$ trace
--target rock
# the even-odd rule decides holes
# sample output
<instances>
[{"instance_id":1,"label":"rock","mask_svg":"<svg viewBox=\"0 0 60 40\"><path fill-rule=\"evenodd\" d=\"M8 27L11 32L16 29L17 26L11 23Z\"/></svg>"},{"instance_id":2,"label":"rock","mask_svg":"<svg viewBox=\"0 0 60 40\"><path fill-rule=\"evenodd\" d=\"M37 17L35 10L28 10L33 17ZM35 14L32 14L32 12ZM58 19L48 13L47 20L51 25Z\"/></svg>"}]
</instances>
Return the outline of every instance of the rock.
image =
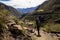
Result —
<instances>
[{"instance_id":1,"label":"rock","mask_svg":"<svg viewBox=\"0 0 60 40\"><path fill-rule=\"evenodd\" d=\"M21 26L19 25L14 25L15 28L16 26L19 30L23 30Z\"/></svg>"}]
</instances>

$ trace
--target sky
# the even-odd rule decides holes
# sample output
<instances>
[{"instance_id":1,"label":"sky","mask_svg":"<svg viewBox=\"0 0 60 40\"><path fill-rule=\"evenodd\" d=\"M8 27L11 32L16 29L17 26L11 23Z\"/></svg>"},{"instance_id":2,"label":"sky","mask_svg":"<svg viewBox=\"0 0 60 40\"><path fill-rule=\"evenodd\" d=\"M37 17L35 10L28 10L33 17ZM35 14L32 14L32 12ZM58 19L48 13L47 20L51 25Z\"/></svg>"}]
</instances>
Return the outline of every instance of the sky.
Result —
<instances>
[{"instance_id":1,"label":"sky","mask_svg":"<svg viewBox=\"0 0 60 40\"><path fill-rule=\"evenodd\" d=\"M7 5L11 6L15 8L26 8L35 7L43 3L45 0L0 0L0 2L1 2Z\"/></svg>"}]
</instances>

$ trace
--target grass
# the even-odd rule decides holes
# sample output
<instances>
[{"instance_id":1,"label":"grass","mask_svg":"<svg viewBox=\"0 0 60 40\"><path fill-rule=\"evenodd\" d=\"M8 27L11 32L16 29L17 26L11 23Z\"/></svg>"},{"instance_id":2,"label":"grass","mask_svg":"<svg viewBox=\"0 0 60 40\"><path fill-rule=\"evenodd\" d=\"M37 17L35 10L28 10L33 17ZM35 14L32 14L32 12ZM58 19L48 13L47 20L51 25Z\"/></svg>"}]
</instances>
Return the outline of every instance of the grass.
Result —
<instances>
[{"instance_id":1,"label":"grass","mask_svg":"<svg viewBox=\"0 0 60 40\"><path fill-rule=\"evenodd\" d=\"M60 32L60 24L51 23L47 23L43 28L43 30L47 31L48 32Z\"/></svg>"}]
</instances>

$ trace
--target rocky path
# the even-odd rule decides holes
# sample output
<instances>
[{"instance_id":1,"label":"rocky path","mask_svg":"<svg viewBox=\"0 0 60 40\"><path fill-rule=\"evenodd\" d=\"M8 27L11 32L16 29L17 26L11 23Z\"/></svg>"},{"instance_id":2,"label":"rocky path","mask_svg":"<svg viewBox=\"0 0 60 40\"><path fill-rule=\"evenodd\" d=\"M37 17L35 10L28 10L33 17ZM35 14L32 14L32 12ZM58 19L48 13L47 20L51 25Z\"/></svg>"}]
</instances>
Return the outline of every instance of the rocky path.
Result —
<instances>
[{"instance_id":1,"label":"rocky path","mask_svg":"<svg viewBox=\"0 0 60 40\"><path fill-rule=\"evenodd\" d=\"M41 30L40 31L41 37L36 37L38 36L34 35L34 33L31 34L32 40L55 40L60 40L60 39L58 39L58 36L57 38L56 34L47 33ZM36 32L37 34L37 31Z\"/></svg>"},{"instance_id":2,"label":"rocky path","mask_svg":"<svg viewBox=\"0 0 60 40\"><path fill-rule=\"evenodd\" d=\"M57 37L57 35L53 33L50 33L44 32L41 28L40 33L41 37L38 37L34 34L38 34L37 33L36 29L34 33L27 33L31 36L32 40L60 40L60 37ZM28 29L26 28L24 27L24 29Z\"/></svg>"}]
</instances>

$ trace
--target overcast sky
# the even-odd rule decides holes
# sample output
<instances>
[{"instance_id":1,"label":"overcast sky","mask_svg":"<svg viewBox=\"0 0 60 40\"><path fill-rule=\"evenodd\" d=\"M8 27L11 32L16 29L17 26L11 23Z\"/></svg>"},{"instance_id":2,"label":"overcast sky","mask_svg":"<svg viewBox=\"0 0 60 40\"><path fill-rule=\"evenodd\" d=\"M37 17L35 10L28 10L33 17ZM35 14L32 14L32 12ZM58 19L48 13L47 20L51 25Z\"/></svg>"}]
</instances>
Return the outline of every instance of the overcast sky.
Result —
<instances>
[{"instance_id":1,"label":"overcast sky","mask_svg":"<svg viewBox=\"0 0 60 40\"><path fill-rule=\"evenodd\" d=\"M6 4L7 5L9 5L15 8L28 8L37 6L44 2L46 0L0 0L0 2L2 2Z\"/></svg>"}]
</instances>

